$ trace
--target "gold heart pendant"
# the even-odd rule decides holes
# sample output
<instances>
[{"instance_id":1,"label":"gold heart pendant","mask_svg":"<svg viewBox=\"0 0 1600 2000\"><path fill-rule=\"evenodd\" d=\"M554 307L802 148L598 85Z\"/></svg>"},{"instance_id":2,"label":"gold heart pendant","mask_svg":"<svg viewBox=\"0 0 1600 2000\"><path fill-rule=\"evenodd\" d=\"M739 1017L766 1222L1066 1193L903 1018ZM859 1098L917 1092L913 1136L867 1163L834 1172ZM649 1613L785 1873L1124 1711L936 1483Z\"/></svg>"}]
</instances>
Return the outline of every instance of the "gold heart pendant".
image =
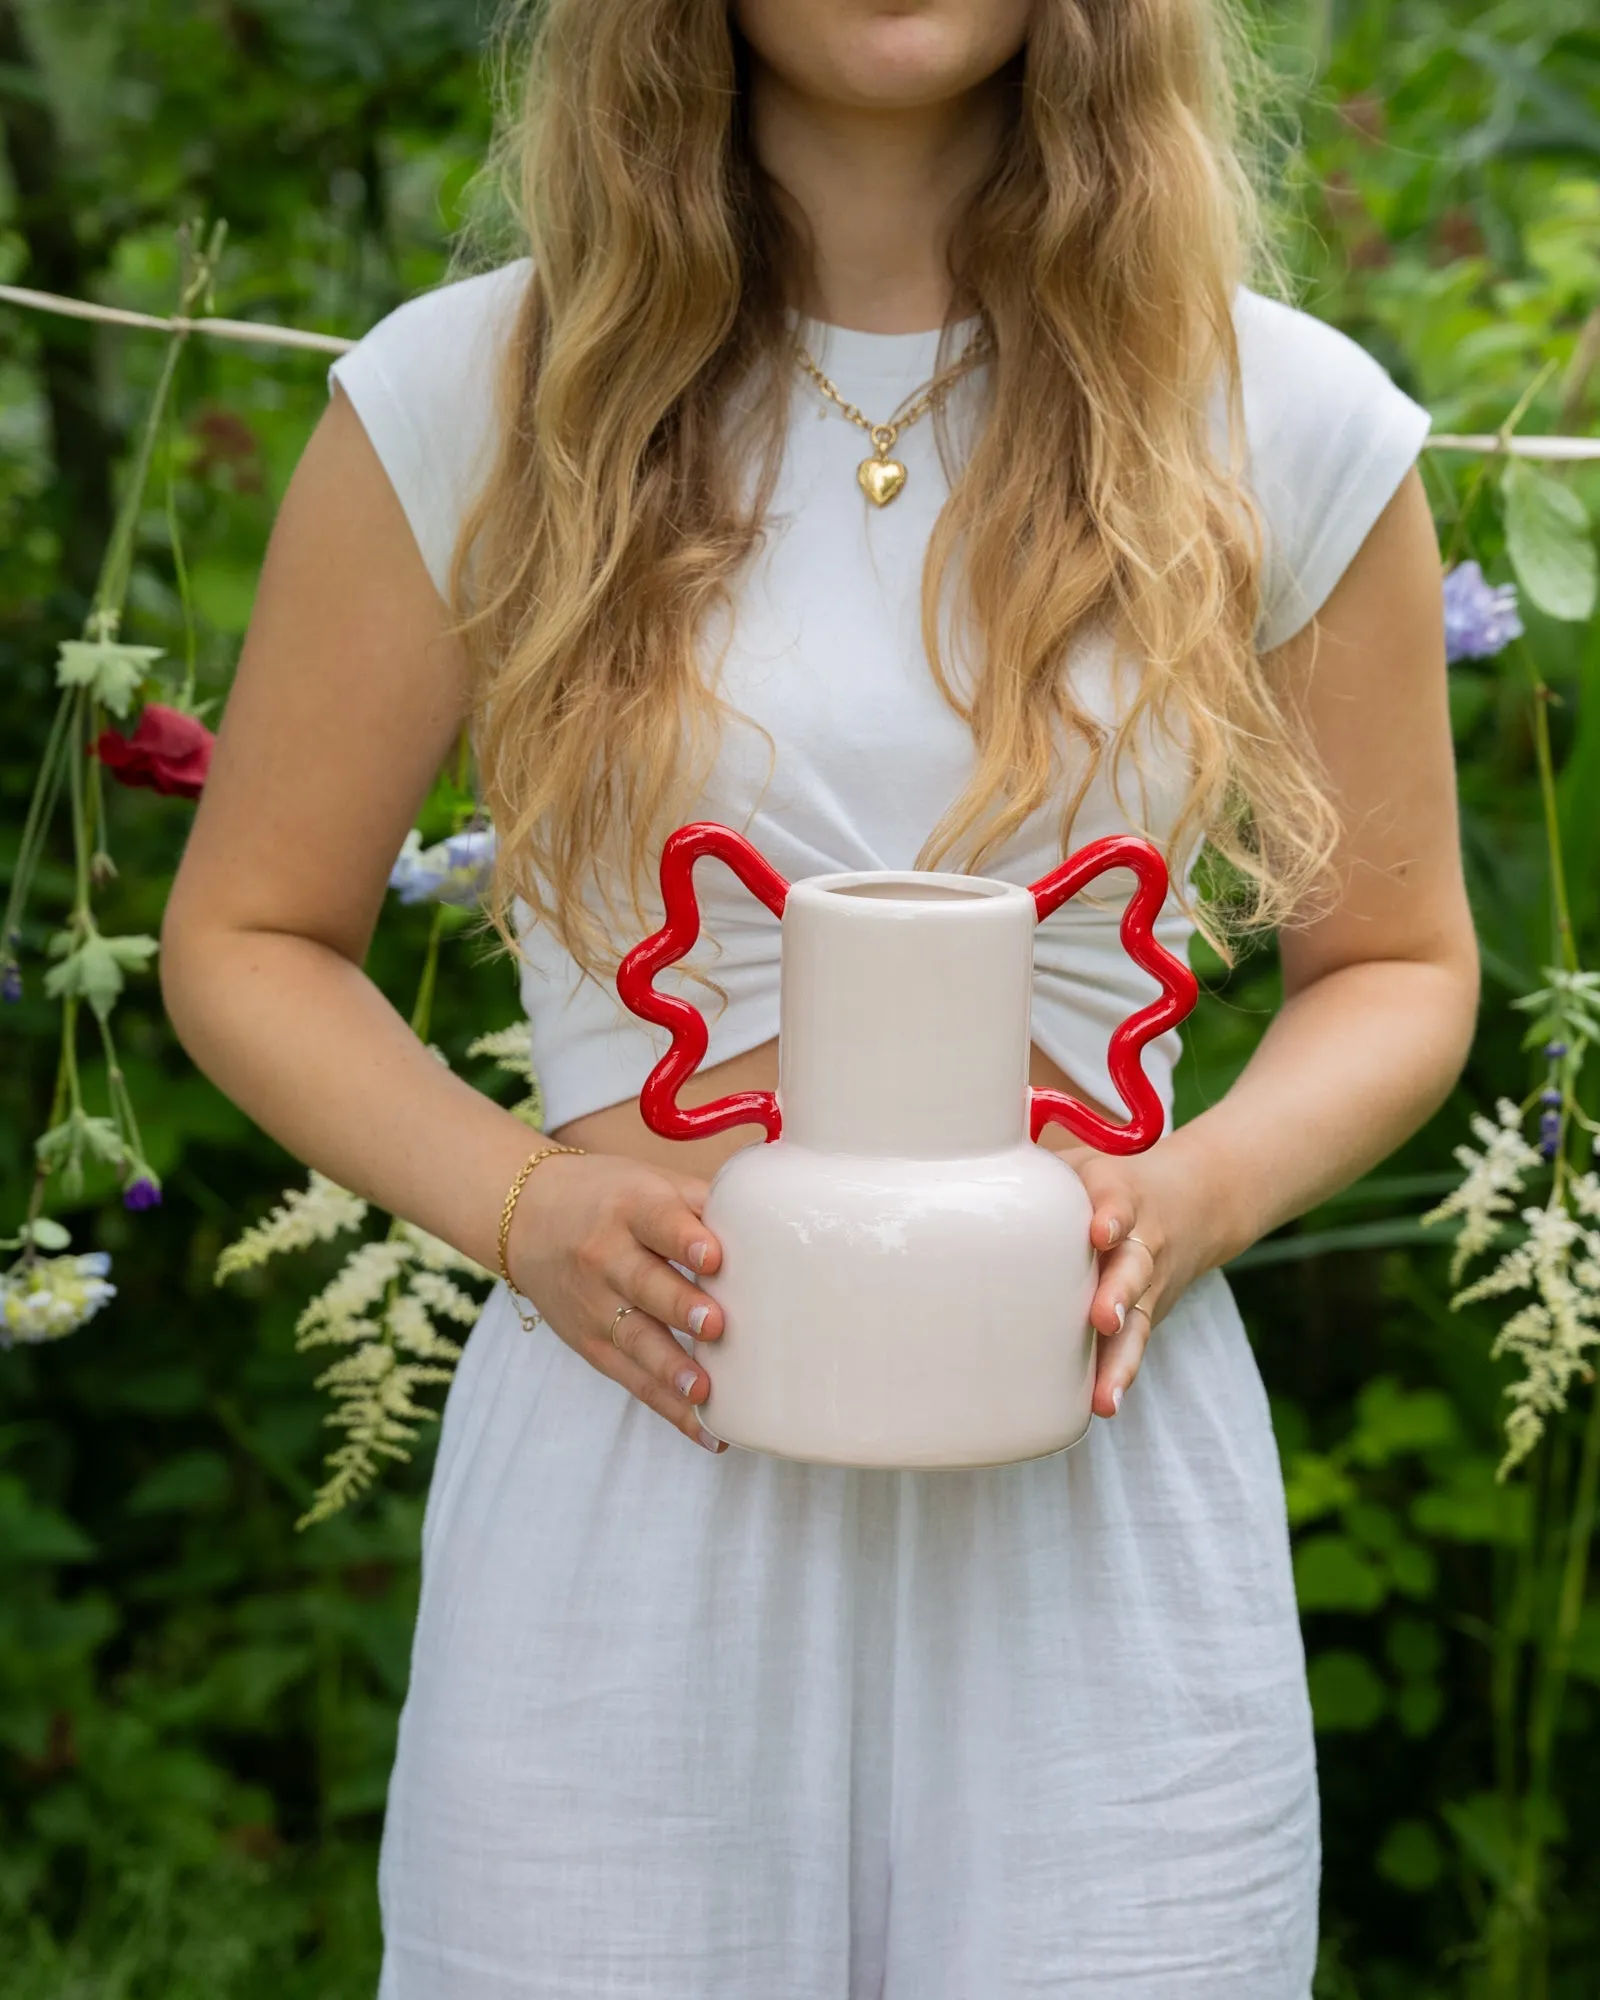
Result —
<instances>
[{"instance_id":1,"label":"gold heart pendant","mask_svg":"<svg viewBox=\"0 0 1600 2000\"><path fill-rule=\"evenodd\" d=\"M878 507L883 507L895 498L904 486L907 475L904 465L894 460L871 457L861 462L857 471L858 482L866 496Z\"/></svg>"}]
</instances>

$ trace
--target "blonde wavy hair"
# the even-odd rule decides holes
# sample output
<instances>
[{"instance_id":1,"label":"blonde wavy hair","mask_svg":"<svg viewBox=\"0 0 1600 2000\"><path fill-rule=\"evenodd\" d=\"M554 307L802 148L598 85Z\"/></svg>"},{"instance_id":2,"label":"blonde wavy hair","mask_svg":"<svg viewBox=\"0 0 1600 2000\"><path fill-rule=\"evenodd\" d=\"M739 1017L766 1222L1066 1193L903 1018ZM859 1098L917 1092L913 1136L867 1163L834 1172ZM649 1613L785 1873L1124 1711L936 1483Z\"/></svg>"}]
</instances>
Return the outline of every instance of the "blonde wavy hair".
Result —
<instances>
[{"instance_id":1,"label":"blonde wavy hair","mask_svg":"<svg viewBox=\"0 0 1600 2000\"><path fill-rule=\"evenodd\" d=\"M1025 49L1003 77L1012 108L997 155L952 234L944 366L956 323L977 315L994 349L981 425L929 541L922 586L923 645L940 692L970 725L976 750L972 782L929 835L917 865L978 869L1059 793L1061 847L1096 770L1139 762L1152 740L1182 748L1189 788L1167 843L1176 878L1203 841L1225 862L1233 921L1195 912L1217 943L1235 927L1279 924L1299 912L1326 872L1338 825L1290 688L1273 685L1255 649L1262 539L1254 507L1213 451L1206 409L1223 383L1231 444L1242 435L1232 293L1271 256L1241 131L1241 79L1260 73L1222 0L1039 0ZM725 710L697 643L761 538L795 377L785 314L809 251L751 150L747 121L749 54L723 0L522 0L509 27L514 93L502 150L531 274L501 383L502 447L457 546L454 594L474 673L473 736L485 798L501 834L490 913L508 943L518 895L593 975L612 969L624 910L637 930L661 836L690 808L714 757ZM1138 665L1136 697L1114 730L1079 706L1063 667L1074 638L1105 629ZM981 669L962 686L940 646L946 572ZM735 395L759 477L745 485L720 420ZM1063 783L1063 738L1082 752Z\"/></svg>"}]
</instances>

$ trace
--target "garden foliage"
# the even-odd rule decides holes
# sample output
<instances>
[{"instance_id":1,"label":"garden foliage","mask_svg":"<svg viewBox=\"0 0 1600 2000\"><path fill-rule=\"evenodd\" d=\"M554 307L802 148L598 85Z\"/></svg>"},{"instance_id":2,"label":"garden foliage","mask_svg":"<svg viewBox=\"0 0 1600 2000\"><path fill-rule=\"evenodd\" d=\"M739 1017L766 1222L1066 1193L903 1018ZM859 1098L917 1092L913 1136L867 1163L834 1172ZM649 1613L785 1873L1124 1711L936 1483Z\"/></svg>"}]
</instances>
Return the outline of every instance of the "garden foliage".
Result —
<instances>
[{"instance_id":1,"label":"garden foliage","mask_svg":"<svg viewBox=\"0 0 1600 2000\"><path fill-rule=\"evenodd\" d=\"M79 1190L52 1180L37 1250L94 1261L58 1273L81 1331L0 1353L0 1957L7 2000L332 2000L374 1987L373 1852L406 1661L427 1450L427 1379L470 1320L470 1275L289 1162L189 1068L164 1025L146 952L190 811L183 782L132 789L138 703L205 715L225 695L273 508L325 394L315 358L189 343L176 366L107 626L106 555L166 358L161 340L0 311L0 892L16 872L28 801L66 685L97 693L114 731L100 811L115 869L84 885L63 837L43 844L18 959L24 995L0 1010L0 1234L28 1213L38 1132L61 1127L60 1001L81 1005ZM1595 1514L1594 1263L1592 968L1600 964L1600 623L1592 613L1600 472L1438 455L1425 463L1452 583L1452 694L1467 862L1485 969L1484 1018L1466 1078L1430 1126L1368 1180L1242 1257L1232 1273L1270 1392L1285 1469L1322 1767L1327 1878L1321 2000L1592 1995L1600 1978L1600 1592L1586 1558ZM485 134L476 0L0 0L0 278L165 313L185 280L175 222L199 214L229 222L215 275L219 311L352 334L440 275ZM1360 337L1448 431L1594 432L1600 404L1600 40L1581 1L1324 0L1261 13L1302 106L1286 169L1287 254L1308 306ZM475 866L473 802L459 768L442 777L399 870L369 969L431 1043L489 1089L518 1061L510 971L487 956L451 886ZM296 1534L324 1505L328 1358L306 1343L335 1345L334 1368L409 1369L394 1447L418 1451L360 1503ZM1180 1082L1182 1112L1214 1100L1249 1055L1277 996L1275 960L1261 951L1229 971L1213 961Z\"/></svg>"}]
</instances>

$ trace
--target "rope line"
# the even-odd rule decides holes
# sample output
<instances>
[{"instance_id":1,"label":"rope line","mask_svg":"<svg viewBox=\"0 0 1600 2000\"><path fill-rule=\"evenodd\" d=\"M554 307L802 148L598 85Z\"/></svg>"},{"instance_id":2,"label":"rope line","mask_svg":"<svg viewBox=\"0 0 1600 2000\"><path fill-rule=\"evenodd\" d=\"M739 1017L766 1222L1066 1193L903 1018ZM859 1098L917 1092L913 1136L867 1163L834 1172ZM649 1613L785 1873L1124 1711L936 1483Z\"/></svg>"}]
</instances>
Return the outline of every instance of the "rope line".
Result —
<instances>
[{"instance_id":1,"label":"rope line","mask_svg":"<svg viewBox=\"0 0 1600 2000\"><path fill-rule=\"evenodd\" d=\"M71 318L156 331L195 333L241 343L278 346L335 354L345 354L356 342L338 336L217 317L156 316L9 285L0 285L0 302Z\"/></svg>"},{"instance_id":2,"label":"rope line","mask_svg":"<svg viewBox=\"0 0 1600 2000\"><path fill-rule=\"evenodd\" d=\"M338 355L349 351L356 343L347 338L262 323L207 316L194 318L157 316L0 283L0 302L77 319L154 331L196 333L237 343L276 346ZM1425 439L1423 449L1515 457L1560 462L1600 460L1600 437L1502 435L1490 434L1433 434Z\"/></svg>"}]
</instances>

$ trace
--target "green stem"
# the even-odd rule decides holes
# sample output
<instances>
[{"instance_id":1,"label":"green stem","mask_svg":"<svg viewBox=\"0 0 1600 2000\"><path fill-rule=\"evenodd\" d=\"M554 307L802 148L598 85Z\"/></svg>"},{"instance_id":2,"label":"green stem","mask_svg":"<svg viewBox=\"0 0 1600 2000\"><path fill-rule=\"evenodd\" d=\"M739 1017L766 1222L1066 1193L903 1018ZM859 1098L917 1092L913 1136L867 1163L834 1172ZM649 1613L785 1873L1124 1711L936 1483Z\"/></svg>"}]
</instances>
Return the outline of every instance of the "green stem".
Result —
<instances>
[{"instance_id":1,"label":"green stem","mask_svg":"<svg viewBox=\"0 0 1600 2000\"><path fill-rule=\"evenodd\" d=\"M179 704L186 711L192 709L195 689L197 654L197 635L193 601L183 549L176 494L174 424L168 421L165 473L165 511L169 542L183 621L184 637L184 675Z\"/></svg>"},{"instance_id":2,"label":"green stem","mask_svg":"<svg viewBox=\"0 0 1600 2000\"><path fill-rule=\"evenodd\" d=\"M47 1126L47 1131L60 1124L67 1107L71 1070L68 1038L64 1035L60 1046ZM45 1191L50 1177L49 1170L36 1163L26 1214L26 1227L30 1231L42 1212ZM29 1259L37 1254L30 1236L24 1255Z\"/></svg>"},{"instance_id":3,"label":"green stem","mask_svg":"<svg viewBox=\"0 0 1600 2000\"><path fill-rule=\"evenodd\" d=\"M9 955L44 846L45 836L65 774L74 691L61 691L20 838L17 858L0 933L0 958Z\"/></svg>"},{"instance_id":4,"label":"green stem","mask_svg":"<svg viewBox=\"0 0 1600 2000\"><path fill-rule=\"evenodd\" d=\"M69 753L69 790L74 848L74 896L71 921L84 930L92 927L85 772L87 690L80 688L75 691Z\"/></svg>"},{"instance_id":5,"label":"green stem","mask_svg":"<svg viewBox=\"0 0 1600 2000\"><path fill-rule=\"evenodd\" d=\"M1584 1608L1600 1490L1600 1393L1592 1395L1571 1503L1554 1611L1529 1723L1529 1788L1517 1885L1519 1898L1531 1910L1539 1907L1548 1822L1549 1782L1554 1744L1570 1671L1572 1652Z\"/></svg>"},{"instance_id":6,"label":"green stem","mask_svg":"<svg viewBox=\"0 0 1600 2000\"><path fill-rule=\"evenodd\" d=\"M1444 568L1449 569L1456 560L1472 513L1491 475L1497 474L1504 462L1503 449L1500 455L1483 454L1476 462L1452 528L1450 538L1444 554ZM1551 360L1538 372L1519 398L1496 433L1502 448L1509 442L1522 418L1558 365Z\"/></svg>"},{"instance_id":7,"label":"green stem","mask_svg":"<svg viewBox=\"0 0 1600 2000\"><path fill-rule=\"evenodd\" d=\"M20 927L64 774L71 773L75 831L79 846L75 911L88 911L86 812L93 813L95 831L104 827L102 777L97 764L90 774L87 800L81 770L94 713L81 688L63 691L27 814L0 935L0 958L12 951L11 940ZM141 508L178 365L189 336L182 327L169 336L162 368L118 506L85 628L87 637L115 637L126 598ZM219 224L205 243L196 248L194 233L183 231L183 266L179 297L179 316L188 316L203 302L212 284L225 233Z\"/></svg>"},{"instance_id":8,"label":"green stem","mask_svg":"<svg viewBox=\"0 0 1600 2000\"><path fill-rule=\"evenodd\" d=\"M1505 1615L1494 1620L1491 1683L1495 1751L1500 1791L1508 1827L1515 1823L1521 1773L1517 1721L1523 1654L1528 1632L1527 1606L1532 1588L1537 1522L1532 1522L1527 1536L1502 1563Z\"/></svg>"},{"instance_id":9,"label":"green stem","mask_svg":"<svg viewBox=\"0 0 1600 2000\"><path fill-rule=\"evenodd\" d=\"M1561 841L1548 711L1552 695L1524 641L1515 642L1530 675L1534 699L1534 743L1549 862L1553 909L1555 959L1568 971L1579 969Z\"/></svg>"},{"instance_id":10,"label":"green stem","mask_svg":"<svg viewBox=\"0 0 1600 2000\"><path fill-rule=\"evenodd\" d=\"M445 915L444 904L435 904L417 993L410 1019L412 1030L420 1040L426 1041L430 1030ZM458 791L466 792L471 770L470 737L464 725L458 735L454 755L454 781ZM470 817L470 813L457 813L457 829Z\"/></svg>"},{"instance_id":11,"label":"green stem","mask_svg":"<svg viewBox=\"0 0 1600 2000\"><path fill-rule=\"evenodd\" d=\"M430 1029L444 921L444 905L435 904L418 989L410 1019L411 1028L419 1040L426 1042Z\"/></svg>"},{"instance_id":12,"label":"green stem","mask_svg":"<svg viewBox=\"0 0 1600 2000\"><path fill-rule=\"evenodd\" d=\"M63 1001L62 1055L66 1073L68 1111L81 1114L83 1110L81 1083L76 1054L76 1032L79 1003L75 996L68 996Z\"/></svg>"},{"instance_id":13,"label":"green stem","mask_svg":"<svg viewBox=\"0 0 1600 2000\"><path fill-rule=\"evenodd\" d=\"M101 621L100 628L114 635L124 606L131 571L139 517L150 478L156 446L164 425L170 395L190 331L181 327L169 336L162 364L116 514L90 616L91 626ZM186 313L195 299L193 276L185 282L180 298L180 313Z\"/></svg>"},{"instance_id":14,"label":"green stem","mask_svg":"<svg viewBox=\"0 0 1600 2000\"><path fill-rule=\"evenodd\" d=\"M107 1090L112 1112L124 1145L133 1160L142 1162L144 1154L135 1108L118 1059L109 1020L97 1014L96 1018L107 1068Z\"/></svg>"}]
</instances>

